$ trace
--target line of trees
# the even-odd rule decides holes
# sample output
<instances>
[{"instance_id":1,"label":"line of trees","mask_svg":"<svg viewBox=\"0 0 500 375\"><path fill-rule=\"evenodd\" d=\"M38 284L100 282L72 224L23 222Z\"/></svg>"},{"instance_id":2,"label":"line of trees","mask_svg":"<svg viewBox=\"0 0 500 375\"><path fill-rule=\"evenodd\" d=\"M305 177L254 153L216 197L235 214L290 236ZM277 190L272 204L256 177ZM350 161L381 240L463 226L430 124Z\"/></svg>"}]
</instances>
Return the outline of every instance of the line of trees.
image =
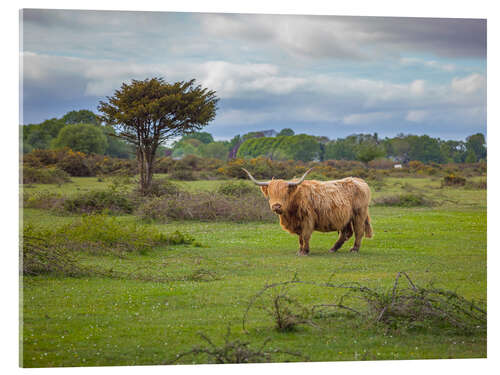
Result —
<instances>
[{"instance_id":1,"label":"line of trees","mask_svg":"<svg viewBox=\"0 0 500 375\"><path fill-rule=\"evenodd\" d=\"M374 159L387 158L398 162L405 163L411 160L416 160L426 163L430 162L441 163L461 163L466 162L471 163L486 159L487 152L485 138L481 132L467 137L465 141L443 140L425 135L420 136L399 134L395 137L381 139L375 134L358 134L330 141L327 137L316 137L304 134L285 136L253 138L244 141L239 148L237 156L245 158L263 156L276 160L299 160L303 161L344 160L356 160L366 163Z\"/></svg>"},{"instance_id":2,"label":"line of trees","mask_svg":"<svg viewBox=\"0 0 500 375\"><path fill-rule=\"evenodd\" d=\"M21 152L28 153L36 149L57 149L68 147L75 151L79 151L88 154L92 153L127 159L133 156L134 151L130 144L116 137L116 133L113 127L108 125L102 125L97 115L91 111L88 110L70 111L60 118L54 118L46 120L39 124L30 124L22 126L20 130L22 137L22 142L20 142Z\"/></svg>"},{"instance_id":3,"label":"line of trees","mask_svg":"<svg viewBox=\"0 0 500 375\"><path fill-rule=\"evenodd\" d=\"M170 149L160 146L157 154L180 158L189 155L227 160L233 157L252 158L263 156L275 160L321 161L326 160L355 160L365 162L380 158L388 158L398 162L405 163L411 160L417 160L422 162L449 163L475 162L486 159L487 151L485 138L482 133L473 134L464 141L444 140L426 135L421 136L400 134L395 137L379 138L377 134L357 134L333 140L327 138L303 134L296 135L292 129L284 128L274 137L263 136L269 132L252 132L234 137L228 141L215 141L210 133L201 131L185 135L173 144ZM122 139L116 137L115 130L112 126L101 124L97 115L88 110L70 111L60 118L49 119L39 124L24 125L22 131L23 139L22 146L24 154L35 149L53 149L68 147L76 151L107 155L120 158L131 158L135 156L134 148Z\"/></svg>"}]
</instances>

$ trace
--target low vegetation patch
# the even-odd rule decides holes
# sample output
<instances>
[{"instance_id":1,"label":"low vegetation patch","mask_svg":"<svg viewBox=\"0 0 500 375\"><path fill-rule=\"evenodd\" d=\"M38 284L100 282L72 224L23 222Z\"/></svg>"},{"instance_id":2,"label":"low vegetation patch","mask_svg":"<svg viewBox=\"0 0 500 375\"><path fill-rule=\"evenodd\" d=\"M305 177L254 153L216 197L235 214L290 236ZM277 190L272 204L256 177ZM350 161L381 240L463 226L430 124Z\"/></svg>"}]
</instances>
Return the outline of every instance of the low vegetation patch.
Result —
<instances>
[{"instance_id":1,"label":"low vegetation patch","mask_svg":"<svg viewBox=\"0 0 500 375\"><path fill-rule=\"evenodd\" d=\"M99 213L105 211L116 213L131 213L133 209L133 203L125 194L109 190L103 191L92 191L78 195L78 196L66 198L63 205L65 211L73 213Z\"/></svg>"},{"instance_id":2,"label":"low vegetation patch","mask_svg":"<svg viewBox=\"0 0 500 375\"><path fill-rule=\"evenodd\" d=\"M36 168L28 166L23 166L20 171L22 178L23 184L55 184L60 185L66 183L71 182L70 175L64 171L58 168Z\"/></svg>"},{"instance_id":3,"label":"low vegetation patch","mask_svg":"<svg viewBox=\"0 0 500 375\"><path fill-rule=\"evenodd\" d=\"M137 208L137 214L144 219L149 220L157 220L163 222L167 222L170 220L208 220L215 221L219 220L238 221L271 221L276 219L270 210L266 200L256 195L248 195L237 197L211 192L195 193L181 192L179 194L146 200Z\"/></svg>"},{"instance_id":4,"label":"low vegetation patch","mask_svg":"<svg viewBox=\"0 0 500 375\"><path fill-rule=\"evenodd\" d=\"M25 240L23 249L27 252L28 260L27 266L39 264L44 255L48 261L46 270L56 272L59 268L59 261L69 262L62 265L67 268L76 261L73 254L85 253L95 255L113 255L122 256L134 252L144 254L156 247L161 246L187 244L197 246L201 246L194 238L187 234L176 231L170 234L165 234L152 227L130 223L118 222L116 218L103 215L84 215L78 222L62 226L53 230L36 230L31 225L24 228L23 236ZM67 271L67 276L73 276L73 271ZM52 258L54 264L49 263ZM32 255L33 262L29 259ZM28 271L24 274L32 274Z\"/></svg>"},{"instance_id":5,"label":"low vegetation patch","mask_svg":"<svg viewBox=\"0 0 500 375\"><path fill-rule=\"evenodd\" d=\"M453 174L449 174L443 178L442 183L441 181L442 186L449 186L453 187L460 186L465 186L467 181L465 178Z\"/></svg>"},{"instance_id":6,"label":"low vegetation patch","mask_svg":"<svg viewBox=\"0 0 500 375\"><path fill-rule=\"evenodd\" d=\"M111 217L104 215L84 215L79 222L61 227L55 234L60 238L64 238L68 246L76 250L83 250L94 254L105 253L112 253L121 254L129 252L134 252L145 253L155 247L165 245L194 244L195 240L190 236L177 231L168 235L159 231L153 227L131 223L127 223L119 222L115 217Z\"/></svg>"},{"instance_id":7,"label":"low vegetation patch","mask_svg":"<svg viewBox=\"0 0 500 375\"><path fill-rule=\"evenodd\" d=\"M192 181L197 179L195 175L192 170L186 169L176 169L169 174L172 179L186 181Z\"/></svg>"},{"instance_id":8,"label":"low vegetation patch","mask_svg":"<svg viewBox=\"0 0 500 375\"><path fill-rule=\"evenodd\" d=\"M428 206L432 206L436 205L436 202L428 198L422 194L405 193L407 194L384 196L374 200L375 205L382 206L388 206L409 207Z\"/></svg>"},{"instance_id":9,"label":"low vegetation patch","mask_svg":"<svg viewBox=\"0 0 500 375\"><path fill-rule=\"evenodd\" d=\"M479 181L467 181L465 185L466 190L467 189L476 190L486 190L487 188L487 182L486 180L483 180Z\"/></svg>"},{"instance_id":10,"label":"low vegetation patch","mask_svg":"<svg viewBox=\"0 0 500 375\"><path fill-rule=\"evenodd\" d=\"M271 302L270 306L262 306L272 318L275 324L275 328L277 331L284 332L292 331L296 330L299 325L305 324L314 325L311 319L311 310L303 305L299 303L297 299L291 297L288 293L288 285L283 288L279 288L271 297Z\"/></svg>"},{"instance_id":11,"label":"low vegetation patch","mask_svg":"<svg viewBox=\"0 0 500 375\"><path fill-rule=\"evenodd\" d=\"M66 198L60 194L54 193L47 191L40 191L32 193L24 191L23 194L23 208L33 208L50 210L57 211L63 211Z\"/></svg>"},{"instance_id":12,"label":"low vegetation patch","mask_svg":"<svg viewBox=\"0 0 500 375\"><path fill-rule=\"evenodd\" d=\"M72 253L61 243L53 241L53 233L36 231L30 226L26 226L23 231L20 249L22 253L20 257L21 263L20 269L24 275L29 275L33 276L37 275L50 274L61 276L76 277L90 275L90 270L80 265L76 256Z\"/></svg>"},{"instance_id":13,"label":"low vegetation patch","mask_svg":"<svg viewBox=\"0 0 500 375\"><path fill-rule=\"evenodd\" d=\"M155 197L159 197L169 195L174 195L180 192L180 190L178 186L169 180L165 178L159 178L157 179L153 179L152 183L149 190L147 194L149 196ZM136 195L140 195L140 188L138 185L134 192Z\"/></svg>"},{"instance_id":14,"label":"low vegetation patch","mask_svg":"<svg viewBox=\"0 0 500 375\"><path fill-rule=\"evenodd\" d=\"M244 181L229 181L220 186L217 191L219 193L228 196L237 197L241 197L246 195L251 194L259 193L259 190L255 186Z\"/></svg>"},{"instance_id":15,"label":"low vegetation patch","mask_svg":"<svg viewBox=\"0 0 500 375\"><path fill-rule=\"evenodd\" d=\"M298 324L311 322L306 316L317 316L317 312L327 309L347 311L359 317L364 321L371 324L380 325L388 329L431 329L439 327L463 334L485 333L487 325L487 315L484 304L472 300L468 300L452 291L434 287L433 285L424 288L416 285L405 272L398 272L391 290L376 290L357 283L348 283L340 284L307 282L298 280L296 276L291 280L267 285L250 300L243 318L243 327L245 331L250 308L268 305L264 308L273 312L274 321L277 323L284 318L276 319L281 315L292 321L292 328ZM288 294L288 287L300 284L304 284L347 291L339 297L334 297L334 301L329 303L318 303L308 307L302 306ZM284 301L289 305L300 306L301 314L293 313L287 308L276 308L276 295L280 296L280 300ZM401 278L407 280L407 287L401 287ZM269 293L277 290L286 290L275 294Z\"/></svg>"},{"instance_id":16,"label":"low vegetation patch","mask_svg":"<svg viewBox=\"0 0 500 375\"><path fill-rule=\"evenodd\" d=\"M164 364L173 364L182 358L188 356L198 356L202 355L208 357L209 361L216 364L243 363L253 363L272 362L273 356L277 354L284 354L290 357L294 357L303 360L307 360L307 357L298 352L294 352L273 348L268 348L267 346L271 339L267 339L258 347L254 347L250 346L250 342L237 339L230 340L230 329L228 328L227 333L224 338L224 342L218 346L213 340L203 333L199 333L200 338L205 342L205 345L196 345L191 350L177 354L175 358Z\"/></svg>"}]
</instances>

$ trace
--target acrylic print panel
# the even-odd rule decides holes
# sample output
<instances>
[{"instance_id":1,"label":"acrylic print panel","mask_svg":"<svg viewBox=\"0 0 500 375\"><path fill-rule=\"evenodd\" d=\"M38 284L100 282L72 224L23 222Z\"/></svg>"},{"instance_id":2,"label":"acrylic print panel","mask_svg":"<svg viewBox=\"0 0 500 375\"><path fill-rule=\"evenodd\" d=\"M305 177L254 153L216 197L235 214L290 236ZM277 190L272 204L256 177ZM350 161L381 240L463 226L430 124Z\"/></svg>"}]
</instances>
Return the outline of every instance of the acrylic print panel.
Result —
<instances>
[{"instance_id":1,"label":"acrylic print panel","mask_svg":"<svg viewBox=\"0 0 500 375\"><path fill-rule=\"evenodd\" d=\"M164 365L222 363L316 362L486 357L486 19L367 17L27 9L21 11L22 163L22 290L21 367Z\"/></svg>"}]
</instances>

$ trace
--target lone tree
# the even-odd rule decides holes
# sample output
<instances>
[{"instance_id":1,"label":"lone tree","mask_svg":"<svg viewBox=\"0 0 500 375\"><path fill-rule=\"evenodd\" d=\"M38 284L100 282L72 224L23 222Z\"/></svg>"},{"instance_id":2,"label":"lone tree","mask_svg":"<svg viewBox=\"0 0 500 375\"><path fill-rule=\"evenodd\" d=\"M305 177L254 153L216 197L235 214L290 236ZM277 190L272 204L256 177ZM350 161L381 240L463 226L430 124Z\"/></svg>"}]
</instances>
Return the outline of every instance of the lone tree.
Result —
<instances>
[{"instance_id":1,"label":"lone tree","mask_svg":"<svg viewBox=\"0 0 500 375\"><path fill-rule=\"evenodd\" d=\"M122 138L136 146L136 151L140 175L141 192L145 195L149 192L152 181L154 159L158 146L163 142L173 137L190 133L201 129L214 119L217 108L218 99L212 91L195 84L195 80L176 82L172 84L165 82L163 78L157 77L141 81L132 79L131 84L123 83L120 89L115 91L114 95L99 103L98 110L104 114L100 119L106 123L113 126L117 132L116 136Z\"/></svg>"}]
</instances>

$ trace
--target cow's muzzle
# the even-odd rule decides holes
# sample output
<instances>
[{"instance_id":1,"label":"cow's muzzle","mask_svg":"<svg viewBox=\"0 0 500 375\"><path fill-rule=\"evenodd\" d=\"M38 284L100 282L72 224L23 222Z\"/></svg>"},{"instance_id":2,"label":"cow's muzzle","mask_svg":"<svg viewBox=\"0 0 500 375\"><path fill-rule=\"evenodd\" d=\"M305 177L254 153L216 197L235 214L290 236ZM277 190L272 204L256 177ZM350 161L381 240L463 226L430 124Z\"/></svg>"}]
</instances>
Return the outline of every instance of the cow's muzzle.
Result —
<instances>
[{"instance_id":1,"label":"cow's muzzle","mask_svg":"<svg viewBox=\"0 0 500 375\"><path fill-rule=\"evenodd\" d=\"M275 204L273 204L271 208L273 212L279 215L280 215L284 212L283 211L281 204L277 203Z\"/></svg>"}]
</instances>

